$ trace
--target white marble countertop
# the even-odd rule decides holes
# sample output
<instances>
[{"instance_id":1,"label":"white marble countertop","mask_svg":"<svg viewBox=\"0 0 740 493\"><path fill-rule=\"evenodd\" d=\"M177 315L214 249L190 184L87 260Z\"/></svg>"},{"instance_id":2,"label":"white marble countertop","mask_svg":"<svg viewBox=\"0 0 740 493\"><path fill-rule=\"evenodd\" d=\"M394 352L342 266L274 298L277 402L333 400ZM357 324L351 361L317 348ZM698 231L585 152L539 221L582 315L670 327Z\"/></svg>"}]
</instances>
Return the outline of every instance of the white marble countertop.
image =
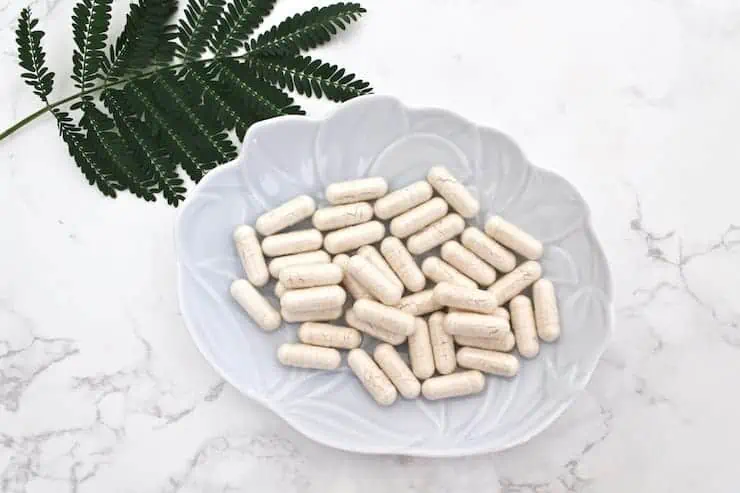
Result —
<instances>
[{"instance_id":1,"label":"white marble countertop","mask_svg":"<svg viewBox=\"0 0 740 493\"><path fill-rule=\"evenodd\" d=\"M320 52L325 58L348 65L373 83L377 92L393 94L411 105L442 106L513 135L534 163L561 173L578 187L592 208L594 224L611 263L616 284L617 312L615 337L585 392L562 418L530 443L496 455L450 460L360 456L314 444L221 381L197 351L183 325L176 300L172 229L176 211L160 202L153 205L125 196L113 202L89 187L71 161L50 118L39 120L0 145L0 489L4 492L202 492L223 491L338 492L497 492L496 477L505 493L584 492L738 492L737 459L740 455L740 199L740 3L730 0L566 0L555 2L544 0L364 0L371 11L351 33ZM17 76L14 39L15 18L27 0L0 0L0 129L38 108L38 101ZM57 79L56 97L70 92L72 0L32 0L47 34L45 41ZM309 6L307 0L280 0L277 17ZM313 101L307 105L312 113L324 112L330 105ZM117 2L116 13L124 12L127 2Z\"/></svg>"}]
</instances>

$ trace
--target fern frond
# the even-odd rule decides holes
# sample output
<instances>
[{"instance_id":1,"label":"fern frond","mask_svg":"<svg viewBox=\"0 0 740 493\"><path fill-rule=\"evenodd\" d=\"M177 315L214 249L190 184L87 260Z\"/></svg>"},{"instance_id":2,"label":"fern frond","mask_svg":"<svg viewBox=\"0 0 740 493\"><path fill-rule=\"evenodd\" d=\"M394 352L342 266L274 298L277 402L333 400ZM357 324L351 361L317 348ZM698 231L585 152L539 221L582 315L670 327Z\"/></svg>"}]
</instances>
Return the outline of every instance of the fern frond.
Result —
<instances>
[{"instance_id":1,"label":"fern frond","mask_svg":"<svg viewBox=\"0 0 740 493\"><path fill-rule=\"evenodd\" d=\"M208 47L215 28L218 23L221 16L221 12L225 4L225 0L189 0L186 8L184 12L184 18L180 20L178 37L180 44L178 51L180 56L187 60L191 60L198 59Z\"/></svg>"},{"instance_id":2,"label":"fern frond","mask_svg":"<svg viewBox=\"0 0 740 493\"><path fill-rule=\"evenodd\" d=\"M41 45L41 40L46 33L39 30L33 30L38 23L38 19L32 18L30 9L26 8L21 11L16 32L16 40L20 65L25 71L21 75L25 83L33 88L33 92L45 103L48 104L48 97L53 88L54 78L54 73L49 71L45 64L46 55Z\"/></svg>"},{"instance_id":3,"label":"fern frond","mask_svg":"<svg viewBox=\"0 0 740 493\"><path fill-rule=\"evenodd\" d=\"M346 74L345 69L329 63L306 56L295 55L278 57L257 57L246 59L248 64L256 76L268 82L309 97L313 95L319 98L323 95L331 100L342 102L372 92L372 88L368 82L356 78L355 74Z\"/></svg>"},{"instance_id":4,"label":"fern frond","mask_svg":"<svg viewBox=\"0 0 740 493\"><path fill-rule=\"evenodd\" d=\"M151 188L154 193L161 193L170 205L177 206L184 198L185 189L182 179L178 176L175 163L170 159L166 148L156 141L149 130L130 107L127 102L124 92L120 90L109 89L104 91L101 98L114 119L116 126L121 137L131 151L140 168L145 181L152 184Z\"/></svg>"},{"instance_id":5,"label":"fern frond","mask_svg":"<svg viewBox=\"0 0 740 493\"><path fill-rule=\"evenodd\" d=\"M116 80L127 72L135 72L149 67L154 59L160 63L170 61L175 52L175 46L173 42L175 26L165 24L177 9L177 0L139 0L138 4L132 4L123 30L117 39L115 45L111 45L109 58L104 59L103 72L108 80Z\"/></svg>"},{"instance_id":6,"label":"fern frond","mask_svg":"<svg viewBox=\"0 0 740 493\"><path fill-rule=\"evenodd\" d=\"M217 62L220 69L220 80L232 90L243 98L243 102L261 119L288 114L306 114L299 106L294 104L294 100L288 94L266 82L253 76L248 65L243 63L239 63L233 60L227 59Z\"/></svg>"},{"instance_id":7,"label":"fern frond","mask_svg":"<svg viewBox=\"0 0 740 493\"><path fill-rule=\"evenodd\" d=\"M111 5L113 0L80 0L75 6L72 17L73 33L76 48L73 53L73 72L72 77L77 88L84 90L91 88L94 80L98 77L98 73L105 57L104 52L111 15ZM92 100L91 96L87 95L82 98L83 103L75 104L73 108L80 107L86 101Z\"/></svg>"},{"instance_id":8,"label":"fern frond","mask_svg":"<svg viewBox=\"0 0 740 493\"><path fill-rule=\"evenodd\" d=\"M316 47L328 41L340 30L344 30L347 24L358 19L360 15L366 12L359 4L342 2L319 8L315 7L308 11L289 17L247 44L245 48L255 54L266 55L276 55L295 54L301 51Z\"/></svg>"},{"instance_id":9,"label":"fern frond","mask_svg":"<svg viewBox=\"0 0 740 493\"><path fill-rule=\"evenodd\" d=\"M228 5L218 25L213 37L211 48L214 53L215 57L229 55L239 49L274 7L276 0L234 0L234 2Z\"/></svg>"}]
</instances>

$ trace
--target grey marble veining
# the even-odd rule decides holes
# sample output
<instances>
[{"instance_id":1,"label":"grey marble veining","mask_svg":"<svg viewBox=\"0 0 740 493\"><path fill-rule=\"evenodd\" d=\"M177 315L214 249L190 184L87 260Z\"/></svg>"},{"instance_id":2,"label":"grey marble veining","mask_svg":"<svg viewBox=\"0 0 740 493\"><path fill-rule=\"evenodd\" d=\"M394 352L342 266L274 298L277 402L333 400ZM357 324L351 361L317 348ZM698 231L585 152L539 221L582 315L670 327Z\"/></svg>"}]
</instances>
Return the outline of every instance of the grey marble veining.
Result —
<instances>
[{"instance_id":1,"label":"grey marble veining","mask_svg":"<svg viewBox=\"0 0 740 493\"><path fill-rule=\"evenodd\" d=\"M195 349L179 317L175 288L172 231L175 211L163 204L146 204L126 196L111 202L89 188L71 162L50 118L38 120L0 146L0 492L194 492L251 491L371 493L376 491L423 492L587 493L735 491L740 483L735 464L740 454L740 393L736 392L740 365L740 169L740 64L740 7L732 2L609 0L522 1L376 0L355 30L320 52L329 60L350 65L380 91L396 95L409 104L448 107L470 119L506 131L518 141L533 162L564 175L578 187L592 208L593 222L613 267L617 298L616 335L585 392L562 418L532 442L499 454L448 460L353 455L316 445L220 380ZM39 103L17 76L14 42L15 17L26 2L0 0L0 128L37 109ZM74 2L39 0L31 2L45 29L50 63L58 78L53 100L69 93L72 43L68 21ZM298 0L280 0L275 17L303 8ZM309 100L308 109L319 114L330 106Z\"/></svg>"}]
</instances>

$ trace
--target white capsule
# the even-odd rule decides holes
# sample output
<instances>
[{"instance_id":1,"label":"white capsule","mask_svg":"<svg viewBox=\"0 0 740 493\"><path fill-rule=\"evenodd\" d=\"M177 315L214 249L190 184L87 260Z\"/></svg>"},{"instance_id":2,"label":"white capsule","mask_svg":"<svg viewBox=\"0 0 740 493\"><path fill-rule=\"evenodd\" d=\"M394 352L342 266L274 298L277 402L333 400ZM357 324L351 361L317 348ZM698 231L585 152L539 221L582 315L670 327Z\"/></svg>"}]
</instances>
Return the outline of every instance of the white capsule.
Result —
<instances>
[{"instance_id":1,"label":"white capsule","mask_svg":"<svg viewBox=\"0 0 740 493\"><path fill-rule=\"evenodd\" d=\"M534 283L533 290L534 303L537 331L540 338L547 342L553 342L559 338L561 329L560 330L559 312L554 287L552 282L546 279L541 279Z\"/></svg>"},{"instance_id":2,"label":"white capsule","mask_svg":"<svg viewBox=\"0 0 740 493\"><path fill-rule=\"evenodd\" d=\"M388 187L386 180L381 177L368 178L341 182L329 185L326 190L326 196L328 201L333 205L338 205L357 202L373 200L382 197L387 193Z\"/></svg>"},{"instance_id":3,"label":"white capsule","mask_svg":"<svg viewBox=\"0 0 740 493\"><path fill-rule=\"evenodd\" d=\"M435 370L435 365L428 325L423 318L416 318L415 322L416 326L414 334L408 337L408 348L410 361L412 370L415 376L420 379L426 379L432 376Z\"/></svg>"},{"instance_id":4,"label":"white capsule","mask_svg":"<svg viewBox=\"0 0 740 493\"><path fill-rule=\"evenodd\" d=\"M396 389L389 379L372 359L364 350L357 348L350 351L347 359L348 365L368 392L377 403L382 406L388 406L394 403L397 398L397 393Z\"/></svg>"},{"instance_id":5,"label":"white capsule","mask_svg":"<svg viewBox=\"0 0 740 493\"><path fill-rule=\"evenodd\" d=\"M474 288L478 287L477 283L463 274L447 263L437 257L431 256L425 259L422 263L422 271L427 278L436 283L446 282L460 286Z\"/></svg>"},{"instance_id":6,"label":"white capsule","mask_svg":"<svg viewBox=\"0 0 740 493\"><path fill-rule=\"evenodd\" d=\"M491 315L485 315L476 313L464 312L453 312L447 314L444 318L444 328L447 333L451 335L459 335L475 337L495 338L498 339L506 337L507 333L511 332L509 322L502 318Z\"/></svg>"},{"instance_id":7,"label":"white capsule","mask_svg":"<svg viewBox=\"0 0 740 493\"><path fill-rule=\"evenodd\" d=\"M325 310L341 308L346 300L346 293L342 287L335 285L292 290L286 291L280 299L281 303L281 308L289 312L295 313Z\"/></svg>"},{"instance_id":8,"label":"white capsule","mask_svg":"<svg viewBox=\"0 0 740 493\"><path fill-rule=\"evenodd\" d=\"M442 198L434 198L394 218L390 224L390 231L392 235L401 238L405 238L421 230L427 226L444 217L448 211L448 204Z\"/></svg>"},{"instance_id":9,"label":"white capsule","mask_svg":"<svg viewBox=\"0 0 740 493\"><path fill-rule=\"evenodd\" d=\"M457 362L459 366L500 376L511 377L515 376L518 372L519 368L519 362L517 358L511 354L468 347L460 349L457 353Z\"/></svg>"},{"instance_id":10,"label":"white capsule","mask_svg":"<svg viewBox=\"0 0 740 493\"><path fill-rule=\"evenodd\" d=\"M355 203L319 209L314 214L312 220L314 227L322 231L343 228L367 222L373 218L373 207L367 202Z\"/></svg>"},{"instance_id":11,"label":"white capsule","mask_svg":"<svg viewBox=\"0 0 740 493\"><path fill-rule=\"evenodd\" d=\"M322 250L317 251L283 256L272 259L269 264L269 271L273 278L279 278L280 271L287 266L298 265L321 264L325 264L331 261L329 254Z\"/></svg>"},{"instance_id":12,"label":"white capsule","mask_svg":"<svg viewBox=\"0 0 740 493\"><path fill-rule=\"evenodd\" d=\"M442 244L460 234L463 230L465 226L464 219L459 215L453 213L428 226L420 232L413 235L407 240L407 247L410 253L417 255L425 252Z\"/></svg>"},{"instance_id":13,"label":"white capsule","mask_svg":"<svg viewBox=\"0 0 740 493\"><path fill-rule=\"evenodd\" d=\"M392 345L383 343L376 346L374 353L374 358L376 362L381 369L391 381L405 399L414 399L418 397L420 393L421 387L420 383L396 350Z\"/></svg>"},{"instance_id":14,"label":"white capsule","mask_svg":"<svg viewBox=\"0 0 740 493\"><path fill-rule=\"evenodd\" d=\"M543 251L543 246L541 242L515 225L505 220L499 216L489 218L485 225L485 232L495 240L518 253L528 259L535 260L541 258Z\"/></svg>"},{"instance_id":15,"label":"white capsule","mask_svg":"<svg viewBox=\"0 0 740 493\"><path fill-rule=\"evenodd\" d=\"M516 256L477 228L473 227L467 227L461 236L461 241L463 245L473 253L500 271L505 273L513 270L516 266Z\"/></svg>"},{"instance_id":16,"label":"white capsule","mask_svg":"<svg viewBox=\"0 0 740 493\"><path fill-rule=\"evenodd\" d=\"M425 398L431 400L435 400L463 396L480 393L485 387L485 377L480 371L471 370L428 379L422 384L422 393Z\"/></svg>"},{"instance_id":17,"label":"white capsule","mask_svg":"<svg viewBox=\"0 0 740 493\"><path fill-rule=\"evenodd\" d=\"M275 285L274 291L275 297L280 298L287 290L283 284L278 281Z\"/></svg>"},{"instance_id":18,"label":"white capsule","mask_svg":"<svg viewBox=\"0 0 740 493\"><path fill-rule=\"evenodd\" d=\"M381 271L362 256L356 255L351 257L348 266L348 273L356 280L374 297L388 305L396 305L399 303L403 293L403 289L384 276Z\"/></svg>"},{"instance_id":19,"label":"white capsule","mask_svg":"<svg viewBox=\"0 0 740 493\"><path fill-rule=\"evenodd\" d=\"M241 279L237 279L231 284L230 291L232 296L247 313L254 322L265 331L273 331L279 328L282 321L280 315L264 296L252 285L247 280Z\"/></svg>"},{"instance_id":20,"label":"white capsule","mask_svg":"<svg viewBox=\"0 0 740 493\"><path fill-rule=\"evenodd\" d=\"M398 286L403 292L404 285L396 274L386 260L374 246L370 245L366 245L357 249L357 254L365 258L372 264L388 279Z\"/></svg>"},{"instance_id":21,"label":"white capsule","mask_svg":"<svg viewBox=\"0 0 740 493\"><path fill-rule=\"evenodd\" d=\"M490 292L483 290L458 286L448 283L438 283L433 291L434 300L439 304L460 310L488 314L493 314L498 306L497 300Z\"/></svg>"},{"instance_id":22,"label":"white capsule","mask_svg":"<svg viewBox=\"0 0 740 493\"><path fill-rule=\"evenodd\" d=\"M433 193L432 187L425 181L419 181L400 189L392 192L386 196L379 199L375 202L374 207L375 215L379 218L385 220L389 219L405 212L425 202L431 198Z\"/></svg>"},{"instance_id":23,"label":"white capsule","mask_svg":"<svg viewBox=\"0 0 740 493\"><path fill-rule=\"evenodd\" d=\"M515 335L517 348L521 356L525 358L534 358L539 352L539 344L532 304L529 298L520 294L510 301L511 319L511 324Z\"/></svg>"},{"instance_id":24,"label":"white capsule","mask_svg":"<svg viewBox=\"0 0 740 493\"><path fill-rule=\"evenodd\" d=\"M474 217L479 212L480 206L478 201L463 184L462 184L444 167L438 166L430 169L427 175L427 179L434 189L461 215L466 218Z\"/></svg>"},{"instance_id":25,"label":"white capsule","mask_svg":"<svg viewBox=\"0 0 740 493\"><path fill-rule=\"evenodd\" d=\"M445 306L437 302L434 298L432 289L428 289L402 298L397 306L401 310L414 316L419 316L434 312L442 309Z\"/></svg>"},{"instance_id":26,"label":"white capsule","mask_svg":"<svg viewBox=\"0 0 740 493\"><path fill-rule=\"evenodd\" d=\"M297 289L340 284L344 275L341 267L333 264L309 264L307 265L299 265L289 266L281 270L279 277L280 283L287 289Z\"/></svg>"},{"instance_id":27,"label":"white capsule","mask_svg":"<svg viewBox=\"0 0 740 493\"><path fill-rule=\"evenodd\" d=\"M262 242L262 250L265 255L273 257L313 251L321 248L323 241L323 236L317 229L310 229L277 234L264 238Z\"/></svg>"},{"instance_id":28,"label":"white capsule","mask_svg":"<svg viewBox=\"0 0 740 493\"><path fill-rule=\"evenodd\" d=\"M335 349L323 347L318 347L304 344L286 343L280 346L277 353L278 359L283 365L288 366L311 369L328 370L335 370L341 365L341 356L339 351Z\"/></svg>"},{"instance_id":29,"label":"white capsule","mask_svg":"<svg viewBox=\"0 0 740 493\"><path fill-rule=\"evenodd\" d=\"M413 334L415 327L415 317L396 308L391 306L387 306L372 300L363 299L355 302L352 309L359 319L385 330L407 336Z\"/></svg>"},{"instance_id":30,"label":"white capsule","mask_svg":"<svg viewBox=\"0 0 740 493\"><path fill-rule=\"evenodd\" d=\"M440 312L436 312L429 317L428 325L435 366L438 372L442 375L452 373L456 368L455 348L453 337L444 330L444 321L445 315Z\"/></svg>"},{"instance_id":31,"label":"white capsule","mask_svg":"<svg viewBox=\"0 0 740 493\"><path fill-rule=\"evenodd\" d=\"M336 265L340 266L343 272L343 277L342 284L355 300L366 298L372 298L369 292L355 279L348 272L348 268L350 257L345 254L339 254L331 261Z\"/></svg>"},{"instance_id":32,"label":"white capsule","mask_svg":"<svg viewBox=\"0 0 740 493\"><path fill-rule=\"evenodd\" d=\"M510 320L510 316L509 312L506 308L502 307L498 307L494 312L493 315L503 318L507 320Z\"/></svg>"},{"instance_id":33,"label":"white capsule","mask_svg":"<svg viewBox=\"0 0 740 493\"><path fill-rule=\"evenodd\" d=\"M324 323L306 322L299 327L298 334L299 340L304 343L316 346L328 347L344 349L352 349L360 346L362 340L362 336L360 332L354 328Z\"/></svg>"},{"instance_id":34,"label":"white capsule","mask_svg":"<svg viewBox=\"0 0 740 493\"><path fill-rule=\"evenodd\" d=\"M245 225L241 225L236 228L233 235L235 246L240 257L243 268L249 281L255 286L264 286L269 279L269 272L258 240L255 232L252 227Z\"/></svg>"},{"instance_id":35,"label":"white capsule","mask_svg":"<svg viewBox=\"0 0 740 493\"><path fill-rule=\"evenodd\" d=\"M381 253L401 280L404 285L412 292L418 292L424 289L426 283L426 279L424 275L417 265L414 259L399 239L394 237L386 237L382 242L380 246Z\"/></svg>"},{"instance_id":36,"label":"white capsule","mask_svg":"<svg viewBox=\"0 0 740 493\"><path fill-rule=\"evenodd\" d=\"M454 339L457 345L466 347L470 347L503 352L509 352L515 347L515 338L514 334L510 332L506 332L502 337L498 338L473 337L469 336L454 336Z\"/></svg>"},{"instance_id":37,"label":"white capsule","mask_svg":"<svg viewBox=\"0 0 740 493\"><path fill-rule=\"evenodd\" d=\"M342 307L328 309L298 312L294 312L283 309L281 311L282 318L287 322L293 323L304 322L322 322L335 320L342 316L343 311Z\"/></svg>"},{"instance_id":38,"label":"white capsule","mask_svg":"<svg viewBox=\"0 0 740 493\"><path fill-rule=\"evenodd\" d=\"M343 253L381 240L385 234L385 227L380 221L371 221L365 223L334 231L326 235L324 242L324 248L332 254Z\"/></svg>"},{"instance_id":39,"label":"white capsule","mask_svg":"<svg viewBox=\"0 0 740 493\"><path fill-rule=\"evenodd\" d=\"M304 219L309 217L314 213L316 206L314 199L307 195L303 195L293 199L270 211L260 216L256 222L256 228L259 233L264 236L269 236L298 223Z\"/></svg>"},{"instance_id":40,"label":"white capsule","mask_svg":"<svg viewBox=\"0 0 740 493\"><path fill-rule=\"evenodd\" d=\"M446 241L441 248L441 256L444 260L464 274L478 283L483 286L490 286L496 279L496 272L493 268L472 252L456 241Z\"/></svg>"},{"instance_id":41,"label":"white capsule","mask_svg":"<svg viewBox=\"0 0 740 493\"><path fill-rule=\"evenodd\" d=\"M394 345L399 345L406 341L406 336L391 332L363 321L357 317L353 309L349 309L345 314L345 319L348 325L366 334L376 338L384 342Z\"/></svg>"},{"instance_id":42,"label":"white capsule","mask_svg":"<svg viewBox=\"0 0 740 493\"><path fill-rule=\"evenodd\" d=\"M512 271L501 278L488 288L488 291L494 294L499 303L504 304L520 293L541 277L542 271L540 264L533 261L526 261Z\"/></svg>"}]
</instances>

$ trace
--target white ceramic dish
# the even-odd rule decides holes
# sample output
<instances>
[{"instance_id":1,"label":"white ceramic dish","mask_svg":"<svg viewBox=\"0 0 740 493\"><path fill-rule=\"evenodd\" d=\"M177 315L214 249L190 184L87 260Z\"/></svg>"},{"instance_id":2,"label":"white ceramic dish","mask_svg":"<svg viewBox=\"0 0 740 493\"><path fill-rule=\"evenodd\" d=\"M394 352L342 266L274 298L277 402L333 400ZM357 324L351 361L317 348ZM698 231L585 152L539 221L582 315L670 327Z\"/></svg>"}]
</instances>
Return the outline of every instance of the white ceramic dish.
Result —
<instances>
[{"instance_id":1,"label":"white ceramic dish","mask_svg":"<svg viewBox=\"0 0 740 493\"><path fill-rule=\"evenodd\" d=\"M248 396L265 405L310 438L333 447L359 452L424 456L460 456L502 450L531 439L561 415L589 379L607 343L612 327L612 286L607 262L590 226L588 208L573 186L557 175L530 165L512 139L492 129L482 128L450 112L436 109L410 109L391 97L367 96L348 102L321 121L299 116L276 118L251 126L238 159L211 172L195 187L181 209L176 228L180 303L185 323L202 354L227 381ZM555 281L560 306L563 337L555 344L543 344L540 356L531 361L523 360L520 374L514 379L488 378L486 391L476 396L444 401L400 400L390 408L377 407L345 365L338 373L284 368L276 361L276 347L296 338L296 323L270 334L258 329L229 296L229 285L242 271L231 237L236 224L253 224L258 215L301 193L323 198L323 191L329 183L367 176L385 176L393 190L424 177L429 166L443 163L481 199L481 215L473 221L480 226L490 213L500 214L544 241L546 248L542 262L545 276Z\"/></svg>"}]
</instances>

